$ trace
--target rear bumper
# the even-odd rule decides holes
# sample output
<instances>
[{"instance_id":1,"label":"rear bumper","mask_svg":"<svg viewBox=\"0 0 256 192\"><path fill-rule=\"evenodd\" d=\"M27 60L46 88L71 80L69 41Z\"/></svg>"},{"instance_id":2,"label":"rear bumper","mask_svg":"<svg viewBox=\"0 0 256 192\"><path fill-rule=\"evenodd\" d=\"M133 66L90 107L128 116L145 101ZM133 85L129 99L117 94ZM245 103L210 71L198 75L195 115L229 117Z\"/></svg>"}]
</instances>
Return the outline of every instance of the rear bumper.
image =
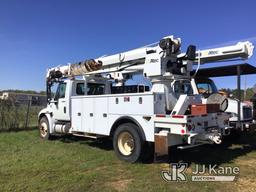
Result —
<instances>
[{"instance_id":1,"label":"rear bumper","mask_svg":"<svg viewBox=\"0 0 256 192\"><path fill-rule=\"evenodd\" d=\"M220 144L222 141L223 136L229 135L230 133L230 129L232 129L232 127L226 127L222 129L221 130L217 129L207 132L199 133L192 133L184 135L171 134L171 133L166 131L162 131L158 133L155 133L154 139L155 153L155 154L160 155L167 155L168 153L168 148L172 146L176 146L178 149L182 149L195 147L206 144Z\"/></svg>"}]
</instances>

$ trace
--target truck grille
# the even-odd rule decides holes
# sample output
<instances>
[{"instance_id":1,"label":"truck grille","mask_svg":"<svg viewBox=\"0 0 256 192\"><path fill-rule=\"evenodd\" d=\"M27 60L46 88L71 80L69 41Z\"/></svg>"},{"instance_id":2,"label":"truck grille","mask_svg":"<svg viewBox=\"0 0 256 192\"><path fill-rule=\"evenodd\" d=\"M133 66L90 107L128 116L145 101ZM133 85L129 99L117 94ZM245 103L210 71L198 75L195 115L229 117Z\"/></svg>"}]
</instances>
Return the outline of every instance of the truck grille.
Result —
<instances>
[{"instance_id":1,"label":"truck grille","mask_svg":"<svg viewBox=\"0 0 256 192\"><path fill-rule=\"evenodd\" d=\"M243 107L243 117L244 119L248 119L252 118L252 109L249 107Z\"/></svg>"}]
</instances>

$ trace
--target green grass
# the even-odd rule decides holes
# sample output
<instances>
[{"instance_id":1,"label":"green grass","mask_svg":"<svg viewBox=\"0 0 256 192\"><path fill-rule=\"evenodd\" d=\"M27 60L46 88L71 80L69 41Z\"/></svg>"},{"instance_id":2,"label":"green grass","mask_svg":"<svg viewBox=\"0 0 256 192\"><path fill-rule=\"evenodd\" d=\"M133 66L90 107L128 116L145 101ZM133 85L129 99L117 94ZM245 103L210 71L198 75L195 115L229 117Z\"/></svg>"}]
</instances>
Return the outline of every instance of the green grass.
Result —
<instances>
[{"instance_id":1,"label":"green grass","mask_svg":"<svg viewBox=\"0 0 256 192\"><path fill-rule=\"evenodd\" d=\"M240 167L240 175L236 182L185 182L166 182L161 179L161 170L167 169L169 165L168 162L143 164L144 163L131 164L123 162L117 159L112 148L111 142L106 140L96 140L83 139L72 137L63 137L50 141L44 141L39 138L37 130L31 131L9 132L4 132L0 134L0 191L104 191L203 191L256 191L256 151L255 142L256 136L245 135L235 144L227 143L229 144L218 146L206 146L194 149L183 151L173 151L170 157L170 162L187 162L191 165L186 174L191 174L191 168L196 164L212 164L238 166Z\"/></svg>"}]
</instances>

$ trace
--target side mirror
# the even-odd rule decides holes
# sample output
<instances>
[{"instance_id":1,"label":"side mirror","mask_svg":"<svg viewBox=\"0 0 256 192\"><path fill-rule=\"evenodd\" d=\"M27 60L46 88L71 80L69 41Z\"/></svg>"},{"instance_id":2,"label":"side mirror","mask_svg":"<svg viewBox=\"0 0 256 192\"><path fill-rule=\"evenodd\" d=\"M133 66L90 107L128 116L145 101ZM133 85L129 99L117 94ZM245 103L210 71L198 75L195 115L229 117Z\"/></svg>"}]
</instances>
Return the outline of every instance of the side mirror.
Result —
<instances>
[{"instance_id":1,"label":"side mirror","mask_svg":"<svg viewBox=\"0 0 256 192\"><path fill-rule=\"evenodd\" d=\"M51 98L50 103L58 104L58 100L52 99Z\"/></svg>"},{"instance_id":2,"label":"side mirror","mask_svg":"<svg viewBox=\"0 0 256 192\"><path fill-rule=\"evenodd\" d=\"M192 45L189 45L186 52L186 57L187 59L192 61L195 60L196 56L196 46Z\"/></svg>"}]
</instances>

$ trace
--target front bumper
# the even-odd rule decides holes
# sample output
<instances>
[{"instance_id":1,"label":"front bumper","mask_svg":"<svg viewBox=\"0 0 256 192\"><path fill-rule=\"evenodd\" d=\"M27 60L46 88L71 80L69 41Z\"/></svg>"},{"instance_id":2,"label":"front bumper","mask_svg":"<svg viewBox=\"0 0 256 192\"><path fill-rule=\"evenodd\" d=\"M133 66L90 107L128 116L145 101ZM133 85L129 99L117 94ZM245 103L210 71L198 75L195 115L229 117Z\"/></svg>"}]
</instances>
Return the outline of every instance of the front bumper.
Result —
<instances>
[{"instance_id":1,"label":"front bumper","mask_svg":"<svg viewBox=\"0 0 256 192\"><path fill-rule=\"evenodd\" d=\"M242 131L256 131L256 121L254 120L250 121L252 120L248 121L241 121L240 123L238 122L230 122L230 125L236 129Z\"/></svg>"},{"instance_id":2,"label":"front bumper","mask_svg":"<svg viewBox=\"0 0 256 192\"><path fill-rule=\"evenodd\" d=\"M252 122L242 123L243 127L242 131L243 130L244 131L256 131L256 122L254 119Z\"/></svg>"}]
</instances>

